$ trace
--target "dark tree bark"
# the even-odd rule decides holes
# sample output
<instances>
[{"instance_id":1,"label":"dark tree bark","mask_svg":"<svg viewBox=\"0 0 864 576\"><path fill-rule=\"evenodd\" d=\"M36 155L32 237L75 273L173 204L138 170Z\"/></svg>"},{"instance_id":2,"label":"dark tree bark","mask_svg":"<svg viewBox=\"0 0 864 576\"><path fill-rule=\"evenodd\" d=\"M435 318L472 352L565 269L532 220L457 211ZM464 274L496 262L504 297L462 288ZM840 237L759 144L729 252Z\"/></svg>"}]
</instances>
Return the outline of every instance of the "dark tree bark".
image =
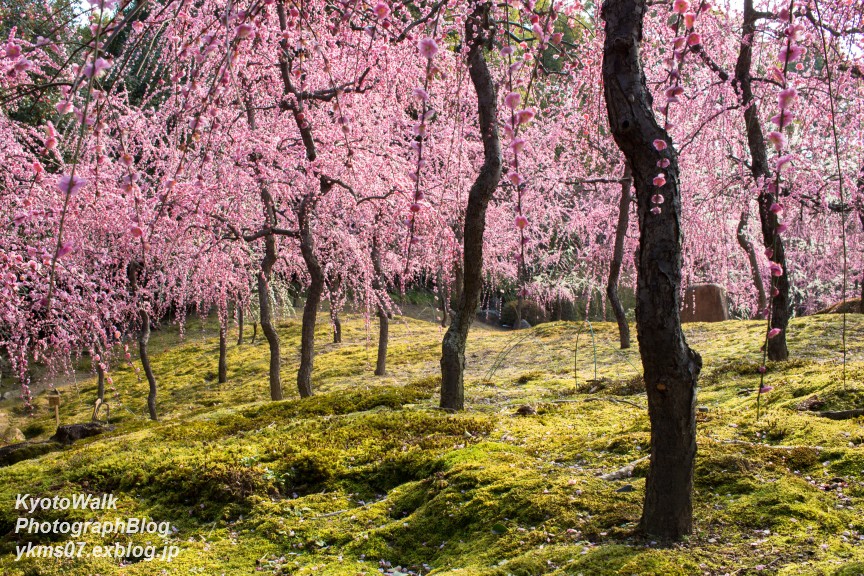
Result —
<instances>
[{"instance_id":1,"label":"dark tree bark","mask_svg":"<svg viewBox=\"0 0 864 576\"><path fill-rule=\"evenodd\" d=\"M272 234L265 236L265 253L262 261L257 283L258 289L260 316L260 323L265 337L268 343L270 355L269 372L269 383L271 400L283 400L280 371L281 354L279 337L273 323L272 307L269 290L272 269L277 260L276 239Z\"/></svg>"},{"instance_id":2,"label":"dark tree bark","mask_svg":"<svg viewBox=\"0 0 864 576\"><path fill-rule=\"evenodd\" d=\"M464 228L463 281L457 306L452 315L451 323L443 339L441 360L442 382L440 406L445 409L460 410L464 408L464 387L465 347L469 329L474 319L479 302L482 286L483 242L486 210L501 177L502 167L500 140L497 127L497 103L494 83L485 60L484 49L491 46L493 23L491 19L491 1L477 4L465 22L465 40L469 48L468 55L469 73L477 95L480 134L484 150L484 161L479 173L469 192Z\"/></svg>"},{"instance_id":3,"label":"dark tree bark","mask_svg":"<svg viewBox=\"0 0 864 576\"><path fill-rule=\"evenodd\" d=\"M238 303L237 309L238 329L238 335L237 346L242 345L243 341L244 325L244 310L243 306Z\"/></svg>"},{"instance_id":4,"label":"dark tree bark","mask_svg":"<svg viewBox=\"0 0 864 576\"><path fill-rule=\"evenodd\" d=\"M386 369L387 355L389 340L389 318L387 313L379 298L377 314L379 321L379 337L378 341L376 367L374 373L377 377L386 375ZM373 289L377 295L385 290L386 285L383 272L380 249L380 240L377 232L373 237L371 256L375 275L372 284ZM379 212L376 224L377 225L382 213Z\"/></svg>"},{"instance_id":5,"label":"dark tree bark","mask_svg":"<svg viewBox=\"0 0 864 576\"><path fill-rule=\"evenodd\" d=\"M312 396L312 375L314 360L315 327L317 319L317 313L323 293L325 284L325 277L315 249L314 226L314 214L316 199L313 195L306 195L302 201L299 209L300 243L301 253L310 276L310 281L303 313L301 333L301 355L297 378L298 391L301 397L307 397ZM326 194L331 185L322 176L321 185L321 195Z\"/></svg>"},{"instance_id":6,"label":"dark tree bark","mask_svg":"<svg viewBox=\"0 0 864 576\"><path fill-rule=\"evenodd\" d=\"M269 188L262 179L259 185L259 194L263 210L265 234L263 236L265 248L257 280L257 286L259 298L259 310L261 327L268 344L270 354L269 371L269 387L272 400L283 400L280 371L281 357L280 343L278 335L273 323L272 303L270 297L270 285L273 267L277 261L277 236L272 232L278 223L275 203ZM244 101L248 124L251 130L257 130L255 110L247 94ZM257 163L259 155L252 153L249 158L255 165L256 176L261 176Z\"/></svg>"},{"instance_id":7,"label":"dark tree bark","mask_svg":"<svg viewBox=\"0 0 864 576\"><path fill-rule=\"evenodd\" d=\"M156 403L157 385L149 358L148 347L151 329L150 324L150 316L143 303L139 303L138 318L138 333L137 337L139 352L139 356L149 387L147 403L149 413L151 420L157 421ZM134 297L138 294L139 276L143 269L138 262L132 261L127 268L127 276L129 281L130 293Z\"/></svg>"},{"instance_id":8,"label":"dark tree bark","mask_svg":"<svg viewBox=\"0 0 864 576\"><path fill-rule=\"evenodd\" d=\"M258 322L253 322L253 333L252 337L251 344L255 344L257 337Z\"/></svg>"},{"instance_id":9,"label":"dark tree bark","mask_svg":"<svg viewBox=\"0 0 864 576\"><path fill-rule=\"evenodd\" d=\"M219 348L218 373L218 383L223 384L227 382L227 315L224 319L220 314Z\"/></svg>"},{"instance_id":10,"label":"dark tree bark","mask_svg":"<svg viewBox=\"0 0 864 576\"><path fill-rule=\"evenodd\" d=\"M645 498L640 527L644 533L664 539L677 539L692 532L692 496L694 461L696 451L695 422L696 383L701 367L701 357L688 347L680 323L681 239L680 218L681 202L677 155L666 132L657 125L640 58L640 45L647 0L605 0L602 11L606 26L603 66L604 92L611 130L618 146L624 154L632 169L637 198L640 239L637 290L637 333L646 386L651 427L651 460L645 490ZM660 190L652 185L653 176L658 173L658 162L665 158L671 162L665 172L668 181ZM652 194L662 193L665 198L659 215L652 213ZM659 152L653 142L660 139L670 146Z\"/></svg>"},{"instance_id":11,"label":"dark tree bark","mask_svg":"<svg viewBox=\"0 0 864 576\"><path fill-rule=\"evenodd\" d=\"M752 280L757 291L758 301L758 310L761 312L767 310L768 305L767 298L756 252L752 244L746 234L746 229L748 222L748 210L743 210L740 219L737 229L737 241L748 257L751 271Z\"/></svg>"},{"instance_id":12,"label":"dark tree bark","mask_svg":"<svg viewBox=\"0 0 864 576\"><path fill-rule=\"evenodd\" d=\"M740 95L745 118L746 132L751 159L751 173L755 181L763 183L758 198L759 211L764 248L771 251L770 259L781 266L783 273L780 277L772 276L772 290L770 311L771 327L781 329L780 335L768 340L767 354L770 360L779 361L788 359L787 329L792 310L790 295L790 285L786 264L784 243L782 238L776 231L779 221L777 215L771 212L770 207L777 200L767 187L772 175L769 167L766 143L760 122L758 105L753 95L751 70L752 60L752 40L760 14L754 9L753 0L744 0L742 36L735 72L735 85Z\"/></svg>"},{"instance_id":13,"label":"dark tree bark","mask_svg":"<svg viewBox=\"0 0 864 576\"><path fill-rule=\"evenodd\" d=\"M619 215L616 230L615 240L606 293L613 310L618 325L620 345L622 349L628 349L630 345L630 332L624 309L620 302L618 291L618 286L623 257L624 244L629 224L629 215L631 199L630 189L632 188L632 172L629 163L625 162L624 172L621 179L621 195L619 205ZM559 321L560 319L560 305L559 307Z\"/></svg>"}]
</instances>

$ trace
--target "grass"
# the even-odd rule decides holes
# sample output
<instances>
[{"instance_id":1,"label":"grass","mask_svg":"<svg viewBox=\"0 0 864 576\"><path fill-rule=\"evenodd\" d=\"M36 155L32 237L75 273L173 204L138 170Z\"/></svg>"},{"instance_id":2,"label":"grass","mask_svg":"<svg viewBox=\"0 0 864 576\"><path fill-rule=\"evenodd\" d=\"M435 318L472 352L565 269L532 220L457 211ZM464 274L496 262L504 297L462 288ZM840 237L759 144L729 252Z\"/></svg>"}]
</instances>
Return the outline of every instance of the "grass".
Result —
<instances>
[{"instance_id":1,"label":"grass","mask_svg":"<svg viewBox=\"0 0 864 576\"><path fill-rule=\"evenodd\" d=\"M433 323L401 317L392 323L389 376L373 377L376 327L355 316L343 320L343 345L330 344L329 325L319 325L313 399L297 399L293 377L298 362L299 322L282 323L284 402L268 401L266 343L229 346L229 383L216 384L217 338L213 322L193 326L182 342L173 328L154 334L152 363L159 382L159 423L146 420L146 386L129 366L112 366L116 395L110 399L114 431L0 470L0 570L4 575L277 574L445 574L476 575L864 574L864 419L833 421L795 408L816 395L827 409L843 409L864 404L864 316L849 315L847 383L840 382L839 317L827 315L794 320L788 332L792 362L770 364L766 378L776 389L764 397L765 416L754 422L762 322L685 325L689 342L705 358L700 387L694 535L670 548L635 536L647 464L637 465L632 478L609 482L600 477L648 454L650 434L637 350L619 351L614 324L594 324L598 374L587 326L559 321L515 333L475 326L467 347L466 412L452 416L436 409L441 328ZM170 536L83 536L91 544L131 542L178 545L182 552L173 562L84 558L14 560L15 545L23 541L46 542L45 537L14 535L16 494L52 495L82 492L117 494L117 512L45 511L36 514L44 520L147 516L175 527ZM0 404L10 422L38 441L54 433L44 393L33 416L25 416L14 402ZM96 384L90 379L63 390L62 422L88 421Z\"/></svg>"}]
</instances>

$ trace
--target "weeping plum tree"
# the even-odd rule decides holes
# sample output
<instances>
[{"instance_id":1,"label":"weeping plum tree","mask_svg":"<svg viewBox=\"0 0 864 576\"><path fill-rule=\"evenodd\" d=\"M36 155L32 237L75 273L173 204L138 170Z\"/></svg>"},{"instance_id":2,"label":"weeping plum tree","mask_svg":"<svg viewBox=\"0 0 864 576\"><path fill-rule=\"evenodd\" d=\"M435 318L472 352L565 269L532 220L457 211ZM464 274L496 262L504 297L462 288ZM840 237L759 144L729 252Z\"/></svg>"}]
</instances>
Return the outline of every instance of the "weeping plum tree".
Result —
<instances>
[{"instance_id":1,"label":"weeping plum tree","mask_svg":"<svg viewBox=\"0 0 864 576\"><path fill-rule=\"evenodd\" d=\"M658 125L653 110L653 99L647 85L639 54L647 0L605 0L601 11L607 27L602 64L604 91L610 127L615 140L631 166L636 193L640 236L638 267L636 320L651 426L651 459L645 490L645 498L640 527L646 534L675 540L692 532L692 494L696 438L695 413L696 385L702 358L688 346L681 328L679 314L682 259L680 214L681 202L677 154L666 131Z\"/></svg>"},{"instance_id":2,"label":"weeping plum tree","mask_svg":"<svg viewBox=\"0 0 864 576\"><path fill-rule=\"evenodd\" d=\"M483 162L478 175L470 189L464 223L463 279L458 301L452 315L451 323L443 339L441 363L442 379L440 404L443 409L462 410L464 406L464 387L465 349L468 333L479 304L483 281L483 238L486 225L486 210L501 177L502 167L501 148L497 125L497 99L495 86L483 51L491 47L493 26L490 2L481 2L476 5L465 22L465 41L468 48L467 58L470 77L477 96L480 135L483 145Z\"/></svg>"},{"instance_id":3,"label":"weeping plum tree","mask_svg":"<svg viewBox=\"0 0 864 576\"><path fill-rule=\"evenodd\" d=\"M786 341L786 333L791 314L790 285L786 262L785 245L782 237L778 232L779 216L771 207L776 206L777 190L772 190L770 182L772 176L769 165L766 141L760 122L758 105L753 94L751 73L753 54L753 39L759 19L767 17L768 13L759 13L754 9L753 0L744 0L742 36L735 72L735 85L739 91L744 113L747 142L751 158L750 163L751 174L759 189L758 201L763 243L769 258L783 273L773 279L770 306L770 329L780 330L767 343L767 355L770 360L778 361L788 359L788 349ZM779 126L781 131L786 126Z\"/></svg>"}]
</instances>

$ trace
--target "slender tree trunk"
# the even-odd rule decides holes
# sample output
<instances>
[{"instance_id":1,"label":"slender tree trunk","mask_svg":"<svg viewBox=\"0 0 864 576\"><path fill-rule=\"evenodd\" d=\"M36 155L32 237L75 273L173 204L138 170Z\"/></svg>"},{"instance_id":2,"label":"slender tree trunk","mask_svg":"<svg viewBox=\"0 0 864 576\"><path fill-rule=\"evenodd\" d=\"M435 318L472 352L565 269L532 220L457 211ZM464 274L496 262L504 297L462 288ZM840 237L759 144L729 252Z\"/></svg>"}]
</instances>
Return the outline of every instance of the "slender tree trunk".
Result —
<instances>
[{"instance_id":1,"label":"slender tree trunk","mask_svg":"<svg viewBox=\"0 0 864 576\"><path fill-rule=\"evenodd\" d=\"M502 167L500 140L497 127L497 101L494 83L485 60L484 48L491 46L493 24L491 20L491 1L477 4L465 24L469 71L477 96L480 133L484 150L484 161L479 173L469 192L464 228L463 281L457 306L453 313L451 323L443 339L441 360L442 378L440 406L445 409L460 410L464 408L464 385L465 349L468 332L476 313L482 288L483 240L486 210L501 177Z\"/></svg>"},{"instance_id":2,"label":"slender tree trunk","mask_svg":"<svg viewBox=\"0 0 864 576\"><path fill-rule=\"evenodd\" d=\"M218 383L223 384L227 382L227 313L224 319L220 314L219 349L218 372Z\"/></svg>"},{"instance_id":3,"label":"slender tree trunk","mask_svg":"<svg viewBox=\"0 0 864 576\"><path fill-rule=\"evenodd\" d=\"M244 325L244 307L238 304L237 310L238 326L238 337L237 344L238 346L242 345L243 341Z\"/></svg>"},{"instance_id":4,"label":"slender tree trunk","mask_svg":"<svg viewBox=\"0 0 864 576\"><path fill-rule=\"evenodd\" d=\"M147 403L149 413L151 420L157 421L156 403L157 383L150 362L148 350L148 346L150 335L150 317L143 304L139 301L138 308L139 325L137 338L139 351L139 356L149 387ZM130 294L133 298L138 294L139 276L142 271L142 267L138 262L134 261L128 265L127 272Z\"/></svg>"},{"instance_id":5,"label":"slender tree trunk","mask_svg":"<svg viewBox=\"0 0 864 576\"><path fill-rule=\"evenodd\" d=\"M310 276L310 281L303 313L301 333L301 355L297 378L298 391L301 397L308 397L313 394L312 383L312 375L314 360L314 351L315 329L318 308L323 294L325 283L325 277L315 250L314 227L314 218L315 198L311 195L307 195L302 201L299 209L300 247L303 258ZM332 185L322 176L321 181L321 196L325 195Z\"/></svg>"},{"instance_id":6,"label":"slender tree trunk","mask_svg":"<svg viewBox=\"0 0 864 576\"><path fill-rule=\"evenodd\" d=\"M389 340L389 320L387 312L381 302L381 298L378 294L383 293L386 285L383 272L380 250L380 240L377 233L373 236L371 256L375 276L372 285L378 299L377 314L379 321L379 337L378 341L376 366L374 374L377 376L382 376L386 375L386 369L387 355ZM381 213L379 212L376 219L376 227L381 219Z\"/></svg>"},{"instance_id":7,"label":"slender tree trunk","mask_svg":"<svg viewBox=\"0 0 864 576\"><path fill-rule=\"evenodd\" d=\"M251 342L251 344L255 344L257 337L258 322L253 322L253 334Z\"/></svg>"},{"instance_id":8,"label":"slender tree trunk","mask_svg":"<svg viewBox=\"0 0 864 576\"><path fill-rule=\"evenodd\" d=\"M857 181L858 194L857 209L862 229L862 233L864 233L864 166L862 166ZM859 309L860 313L864 314L864 264L862 264L862 272L860 286L861 291L860 298Z\"/></svg>"},{"instance_id":9,"label":"slender tree trunk","mask_svg":"<svg viewBox=\"0 0 864 576\"><path fill-rule=\"evenodd\" d=\"M151 420L157 421L156 403L157 385L153 371L150 362L148 350L148 346L150 334L150 315L143 309L139 311L139 318L140 324L138 337L139 351L139 355L149 387L147 402L148 409Z\"/></svg>"},{"instance_id":10,"label":"slender tree trunk","mask_svg":"<svg viewBox=\"0 0 864 576\"><path fill-rule=\"evenodd\" d=\"M271 400L283 400L280 371L281 355L279 337L273 323L272 308L269 287L272 269L277 259L276 252L276 238L272 235L266 235L265 240L265 253L258 276L258 289L261 327L269 346L270 357L269 370L269 383Z\"/></svg>"},{"instance_id":11,"label":"slender tree trunk","mask_svg":"<svg viewBox=\"0 0 864 576\"><path fill-rule=\"evenodd\" d=\"M630 332L624 309L620 302L618 291L618 286L623 257L624 245L629 224L629 215L631 199L632 173L629 163L625 161L624 171L621 181L621 195L619 205L619 213L616 231L615 240L606 293L612 307L619 329L620 348L627 350L630 346Z\"/></svg>"},{"instance_id":12,"label":"slender tree trunk","mask_svg":"<svg viewBox=\"0 0 864 576\"><path fill-rule=\"evenodd\" d=\"M447 327L450 303L447 297L447 292L443 277L443 272L439 269L436 280L438 296L442 314L440 325L443 327Z\"/></svg>"},{"instance_id":13,"label":"slender tree trunk","mask_svg":"<svg viewBox=\"0 0 864 576\"><path fill-rule=\"evenodd\" d=\"M341 279L338 274L331 276L330 289L329 309L331 321L333 329L333 343L337 344L342 342L341 322L339 316L339 298L338 294L341 286Z\"/></svg>"},{"instance_id":14,"label":"slender tree trunk","mask_svg":"<svg viewBox=\"0 0 864 576\"><path fill-rule=\"evenodd\" d=\"M738 243L748 256L751 272L752 280L757 291L758 301L758 309L760 313L767 310L768 306L767 302L767 298L756 252L752 244L747 237L746 233L746 229L748 222L748 211L743 209L737 229L737 239Z\"/></svg>"},{"instance_id":15,"label":"slender tree trunk","mask_svg":"<svg viewBox=\"0 0 864 576\"><path fill-rule=\"evenodd\" d=\"M769 191L768 185L772 176L769 168L766 143L760 122L758 104L755 100L752 90L751 66L752 62L752 41L759 15L754 9L753 0L744 0L742 36L735 72L735 84L741 97L746 127L746 132L751 159L751 173L755 181L761 186L758 201L763 240L763 244L771 260L781 266L783 272L781 276L772 276L771 312L770 310L771 327L781 329L780 334L768 340L768 359L775 361L788 360L787 335L788 323L792 313L789 277L786 264L784 243L782 238L776 231L779 221L778 216L769 210L776 200L775 195Z\"/></svg>"},{"instance_id":16,"label":"slender tree trunk","mask_svg":"<svg viewBox=\"0 0 864 576\"><path fill-rule=\"evenodd\" d=\"M695 425L696 383L701 367L701 357L689 348L680 325L681 240L680 217L681 205L677 155L666 132L657 124L640 59L640 45L647 0L605 0L601 11L606 23L603 66L604 92L612 134L632 169L637 197L640 237L637 295L637 332L646 385L651 432L651 460L645 488L645 498L640 527L644 533L665 539L677 539L692 532L692 497L694 462L696 451ZM651 185L661 159L668 159L670 164L665 170L667 182L661 189ZM650 212L656 206L651 197L659 193L665 197L659 214ZM660 139L670 146L659 152L653 142Z\"/></svg>"},{"instance_id":17,"label":"slender tree trunk","mask_svg":"<svg viewBox=\"0 0 864 576\"><path fill-rule=\"evenodd\" d=\"M97 380L97 399L104 403L105 385L105 373L102 367L102 360L103 354L101 348L96 348L99 352L100 360L96 362Z\"/></svg>"}]
</instances>

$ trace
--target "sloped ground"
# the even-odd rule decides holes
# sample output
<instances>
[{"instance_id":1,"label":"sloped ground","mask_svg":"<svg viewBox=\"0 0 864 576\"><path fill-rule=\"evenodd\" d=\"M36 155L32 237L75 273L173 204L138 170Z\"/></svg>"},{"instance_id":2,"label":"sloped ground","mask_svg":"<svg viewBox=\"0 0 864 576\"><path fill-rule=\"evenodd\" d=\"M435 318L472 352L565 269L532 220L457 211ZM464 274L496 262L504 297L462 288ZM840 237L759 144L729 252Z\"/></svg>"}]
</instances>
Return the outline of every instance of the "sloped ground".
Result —
<instances>
[{"instance_id":1,"label":"sloped ground","mask_svg":"<svg viewBox=\"0 0 864 576\"><path fill-rule=\"evenodd\" d=\"M790 329L791 362L770 366L765 381L776 389L763 397L763 417L756 423L755 407L762 322L737 322L687 326L689 342L706 360L699 393L699 451L696 476L696 532L688 541L666 548L632 534L639 517L647 463L636 464L633 477L612 482L599 478L648 454L649 432L637 350L619 351L614 325L553 323L514 333L476 327L468 349L467 412L452 416L437 409L439 326L418 320L399 320L391 329L390 377L373 377L376 328L355 317L343 324L344 345L328 344L328 326L320 326L314 398L267 402L265 343L230 345L228 385L216 384L217 344L212 326L194 327L183 344L169 330L155 337L153 363L159 382L160 423L148 422L144 409L145 387L128 367L113 370L119 396L112 400L112 435L80 442L68 449L0 469L0 532L9 533L0 544L0 570L8 575L265 574L601 574L864 574L864 419L833 421L795 408L817 396L825 410L864 407L864 317L848 315L846 384L842 382L838 315L795 319ZM65 495L80 492L113 492L119 499L117 512L39 512L45 520L145 516L170 521L177 531L164 541L183 550L173 562L129 560L125 566L103 559L13 559L19 541L48 542L14 535L16 494ZM42 438L54 432L45 397L38 398L36 416L26 419L8 401L0 408L31 437ZM61 420L71 422L89 420L95 383L65 389ZM300 324L287 322L280 330L285 351L284 386L292 395ZM79 539L102 545L119 539L88 536ZM163 545L163 538L136 536L129 540Z\"/></svg>"}]
</instances>

